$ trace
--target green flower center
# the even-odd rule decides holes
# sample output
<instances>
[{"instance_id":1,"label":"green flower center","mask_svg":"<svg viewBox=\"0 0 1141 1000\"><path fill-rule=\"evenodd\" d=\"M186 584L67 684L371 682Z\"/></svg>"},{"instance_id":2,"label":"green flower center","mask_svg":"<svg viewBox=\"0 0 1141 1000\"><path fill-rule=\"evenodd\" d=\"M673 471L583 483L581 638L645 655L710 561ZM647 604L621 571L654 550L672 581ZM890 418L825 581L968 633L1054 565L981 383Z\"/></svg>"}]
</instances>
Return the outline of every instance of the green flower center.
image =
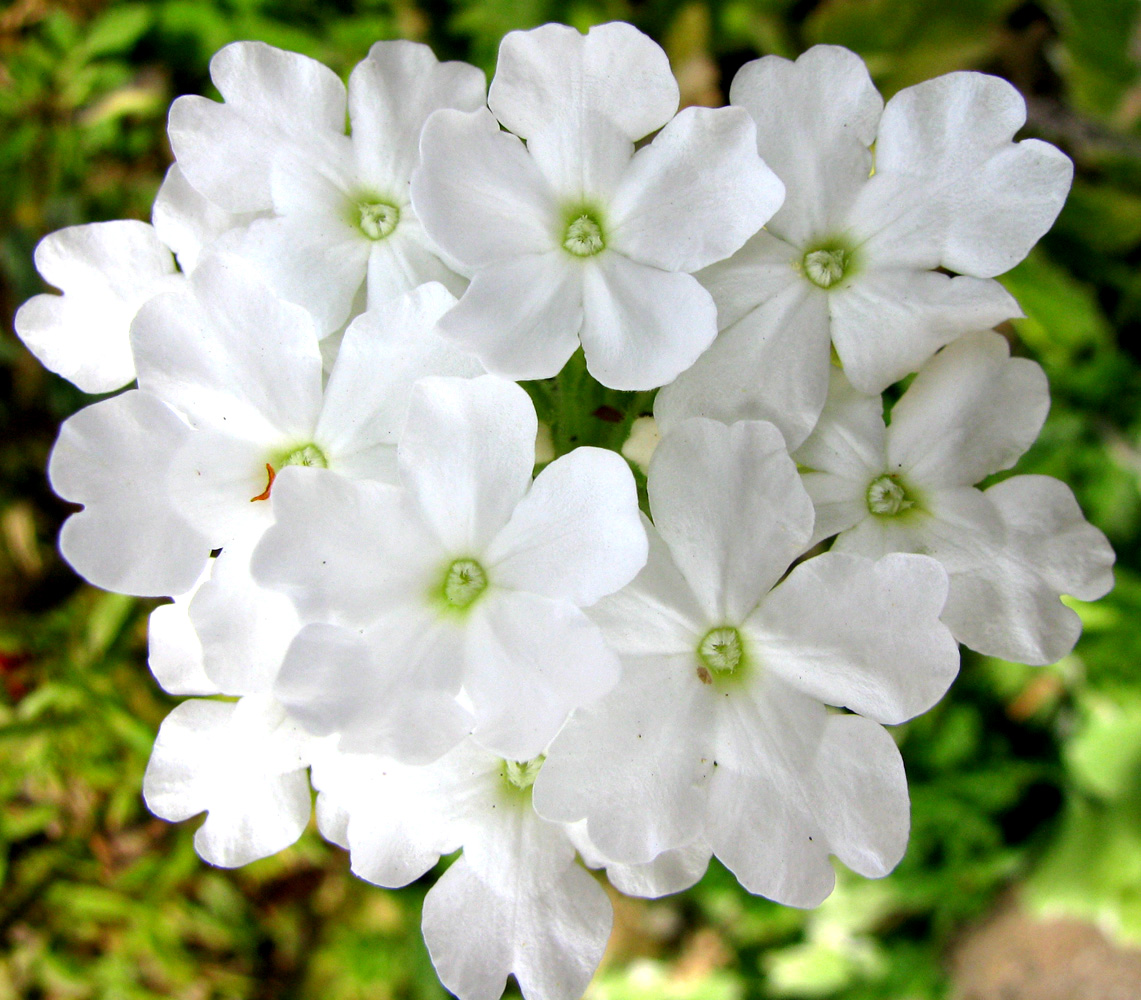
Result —
<instances>
[{"instance_id":1,"label":"green flower center","mask_svg":"<svg viewBox=\"0 0 1141 1000\"><path fill-rule=\"evenodd\" d=\"M874 480L867 489L866 499L868 508L871 513L878 516L894 516L914 506L915 500L909 497L905 489L896 477L885 474Z\"/></svg>"},{"instance_id":2,"label":"green flower center","mask_svg":"<svg viewBox=\"0 0 1141 1000\"><path fill-rule=\"evenodd\" d=\"M535 781L545 759L544 754L525 762L504 760L501 775L504 780L511 788L521 791L525 791L531 788Z\"/></svg>"},{"instance_id":3,"label":"green flower center","mask_svg":"<svg viewBox=\"0 0 1141 1000\"><path fill-rule=\"evenodd\" d=\"M327 468L327 461L322 451L315 445L310 443L300 447L288 453L280 462L280 467L291 466L298 466Z\"/></svg>"},{"instance_id":4,"label":"green flower center","mask_svg":"<svg viewBox=\"0 0 1141 1000\"><path fill-rule=\"evenodd\" d=\"M454 561L449 567L445 575L442 589L443 599L447 606L455 610L464 610L471 606L487 588L488 580L486 572L478 562L469 558L462 558Z\"/></svg>"},{"instance_id":5,"label":"green flower center","mask_svg":"<svg viewBox=\"0 0 1141 1000\"><path fill-rule=\"evenodd\" d=\"M803 270L806 277L819 288L828 289L842 280L851 267L852 251L837 247L819 249L808 253L803 257Z\"/></svg>"},{"instance_id":6,"label":"green flower center","mask_svg":"<svg viewBox=\"0 0 1141 1000\"><path fill-rule=\"evenodd\" d=\"M743 643L739 631L730 625L712 628L703 638L698 646L697 653L700 664L697 674L704 683L711 683L715 675L725 676L733 673L741 667L745 659Z\"/></svg>"},{"instance_id":7,"label":"green flower center","mask_svg":"<svg viewBox=\"0 0 1141 1000\"><path fill-rule=\"evenodd\" d=\"M574 212L564 235L563 247L572 254L579 257L589 257L597 254L605 248L605 241L601 224L593 213L586 211Z\"/></svg>"},{"instance_id":8,"label":"green flower center","mask_svg":"<svg viewBox=\"0 0 1141 1000\"><path fill-rule=\"evenodd\" d=\"M400 211L398 207L386 202L379 201L359 204L359 228L370 239L376 241L388 237L396 228L400 219Z\"/></svg>"}]
</instances>

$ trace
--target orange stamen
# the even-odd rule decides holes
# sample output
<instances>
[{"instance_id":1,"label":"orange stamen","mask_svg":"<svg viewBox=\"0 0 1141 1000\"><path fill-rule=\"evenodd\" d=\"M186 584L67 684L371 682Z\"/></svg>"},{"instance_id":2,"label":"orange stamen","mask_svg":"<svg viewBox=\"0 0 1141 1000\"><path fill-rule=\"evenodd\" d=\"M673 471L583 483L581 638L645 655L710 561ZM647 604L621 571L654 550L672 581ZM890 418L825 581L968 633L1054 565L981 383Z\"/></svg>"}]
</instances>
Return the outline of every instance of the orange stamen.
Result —
<instances>
[{"instance_id":1,"label":"orange stamen","mask_svg":"<svg viewBox=\"0 0 1141 1000\"><path fill-rule=\"evenodd\" d=\"M256 496L251 498L250 502L262 501L270 498L271 489L276 476L275 472L271 464L266 463L265 467L268 475L268 480L266 488L264 492Z\"/></svg>"}]
</instances>

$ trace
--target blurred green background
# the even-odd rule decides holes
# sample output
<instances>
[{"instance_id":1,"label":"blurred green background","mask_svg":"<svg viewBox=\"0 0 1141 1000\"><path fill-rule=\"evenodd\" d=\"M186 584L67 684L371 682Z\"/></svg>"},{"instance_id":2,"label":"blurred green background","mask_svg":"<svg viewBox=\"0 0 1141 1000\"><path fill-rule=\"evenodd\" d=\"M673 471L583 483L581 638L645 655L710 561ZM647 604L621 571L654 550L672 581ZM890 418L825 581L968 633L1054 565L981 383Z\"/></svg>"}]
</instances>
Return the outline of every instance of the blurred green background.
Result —
<instances>
[{"instance_id":1,"label":"blurred green background","mask_svg":"<svg viewBox=\"0 0 1141 1000\"><path fill-rule=\"evenodd\" d=\"M1075 653L1053 667L1032 669L966 654L960 681L932 713L896 731L910 774L914 826L908 855L893 876L875 883L845 876L826 905L806 914L750 897L719 867L685 895L651 903L616 899L616 932L589 996L594 1000L767 998L1085 1000L1141 997L1141 937L1141 272L1141 32L1138 0L718 0L714 2L571 0L151 0L13 0L0 13L0 715L0 998L309 998L332 1000L442 997L419 936L419 909L430 878L396 894L355 881L343 853L309 833L293 850L234 872L210 869L193 854L194 821L174 827L147 815L139 788L155 729L170 707L144 666L147 603L90 590L61 563L53 541L67 507L50 494L43 471L58 423L87 401L76 389L42 370L11 332L17 304L44 289L30 262L36 241L63 225L122 217L145 218L170 156L164 133L166 108L178 93L209 93L208 57L229 40L258 39L318 57L345 75L377 38L406 37L430 42L441 57L470 59L491 72L501 34L554 19L578 25L629 19L666 46L688 103L719 104L736 67L762 53L794 56L817 41L843 44L862 54L885 95L941 72L966 68L1001 74L1027 95L1030 134L1056 143L1077 162L1075 187L1057 225L1026 262L1004 278L1027 312L1008 332L1050 375L1054 404L1044 434L1016 471L1049 473L1067 481L1119 553L1116 590L1097 605L1077 606L1087 630ZM1059 915L1072 922L1039 927L1027 920Z\"/></svg>"}]
</instances>

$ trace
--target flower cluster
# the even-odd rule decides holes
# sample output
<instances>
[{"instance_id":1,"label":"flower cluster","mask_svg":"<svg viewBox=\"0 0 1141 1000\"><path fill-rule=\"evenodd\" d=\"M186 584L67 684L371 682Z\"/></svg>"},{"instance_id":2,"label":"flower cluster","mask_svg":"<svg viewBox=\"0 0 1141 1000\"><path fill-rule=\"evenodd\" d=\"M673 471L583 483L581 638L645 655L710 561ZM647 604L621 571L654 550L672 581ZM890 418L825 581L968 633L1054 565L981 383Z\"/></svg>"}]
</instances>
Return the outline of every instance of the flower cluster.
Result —
<instances>
[{"instance_id":1,"label":"flower cluster","mask_svg":"<svg viewBox=\"0 0 1141 1000\"><path fill-rule=\"evenodd\" d=\"M1049 402L1044 374L991 329L1020 310L994 277L1017 263L1055 220L1072 178L1068 158L1039 140L1014 141L1025 107L1009 83L976 73L952 73L882 100L855 54L820 45L793 62L769 56L741 68L727 108L684 108L663 50L631 26L613 22L582 33L557 24L506 36L489 91L480 72L408 41L378 42L344 83L320 63L255 42L229 45L211 63L221 102L181 96L170 110L171 166L148 225L131 220L78 226L47 236L36 252L40 273L63 292L33 297L17 314L17 332L44 364L90 393L111 393L64 423L48 469L56 493L83 506L63 525L61 552L87 581L126 594L172 598L150 617L150 667L166 692L187 697L162 724L142 789L151 811L174 822L207 812L194 842L205 861L235 867L290 846L310 822L312 788L320 833L349 851L353 872L382 887L401 887L462 849L425 899L422 931L443 984L465 1000L495 1000L510 974L533 1000L575 1000L600 961L612 917L596 868L620 891L650 898L693 885L715 854L749 891L801 908L820 904L835 884L831 855L868 878L888 874L906 849L910 811L902 759L887 729L931 708L958 673L958 645L1031 664L1054 662L1075 644L1080 624L1059 596L1096 599L1112 586L1112 552L1060 481L1034 475L976 485L1013 465L1039 433ZM628 409L610 414L625 429L652 407L661 439L648 465L602 447L551 448L551 424L588 407L599 384Z\"/></svg>"}]
</instances>

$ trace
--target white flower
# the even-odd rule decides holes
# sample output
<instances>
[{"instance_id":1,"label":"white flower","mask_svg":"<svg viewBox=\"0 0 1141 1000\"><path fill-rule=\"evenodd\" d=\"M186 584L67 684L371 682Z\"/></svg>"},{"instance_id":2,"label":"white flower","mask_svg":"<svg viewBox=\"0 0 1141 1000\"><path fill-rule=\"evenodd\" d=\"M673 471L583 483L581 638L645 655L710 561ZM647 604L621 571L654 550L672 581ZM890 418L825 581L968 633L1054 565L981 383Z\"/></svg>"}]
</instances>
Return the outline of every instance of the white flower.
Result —
<instances>
[{"instance_id":1,"label":"white flower","mask_svg":"<svg viewBox=\"0 0 1141 1000\"><path fill-rule=\"evenodd\" d=\"M472 380L426 378L416 385L396 453L404 491L317 475L282 475L274 495L275 524L266 534L254 558L254 577L291 595L309 626L301 632L287 656L275 692L315 734L340 733L340 747L430 761L456 742L469 727L453 697L462 686L474 713L476 738L505 757L527 760L541 752L572 709L603 694L617 679L617 662L582 609L625 585L645 563L646 551L632 473L619 455L583 447L550 463L532 483L537 420L525 391L492 375Z\"/></svg>"},{"instance_id":2,"label":"white flower","mask_svg":"<svg viewBox=\"0 0 1141 1000\"><path fill-rule=\"evenodd\" d=\"M659 395L655 413L663 427L691 415L724 420L767 419L781 427L791 448L801 443L812 428L827 395L830 340L854 386L873 393L919 368L932 353L958 336L1021 314L1016 303L992 278L1018 263L1056 218L1070 185L1073 164L1055 148L1038 140L1010 141L1025 119L1025 103L1013 86L998 78L970 72L953 73L904 89L884 107L859 56L838 47L816 46L793 63L772 55L743 66L731 86L731 102L747 109L757 123L758 150L787 186L785 205L739 253L699 275L717 301L721 335L695 366Z\"/></svg>"},{"instance_id":3,"label":"white flower","mask_svg":"<svg viewBox=\"0 0 1141 1000\"><path fill-rule=\"evenodd\" d=\"M129 327L140 306L158 292L176 287L184 280L177 272L172 254L151 226L131 219L69 227L47 235L36 248L35 263L42 278L63 291L63 295L40 294L25 302L17 312L14 323L18 336L45 367L69 380L86 393L101 394L118 390L135 379L135 367L129 341Z\"/></svg>"},{"instance_id":4,"label":"white flower","mask_svg":"<svg viewBox=\"0 0 1141 1000\"><path fill-rule=\"evenodd\" d=\"M347 91L333 73L312 59L257 43L235 43L218 52L211 64L212 77L227 103L221 105L195 96L179 98L171 109L170 136L181 170L193 187L230 211L261 212L231 248L257 263L280 296L308 308L323 334L335 331L364 306L358 300L365 285L370 310L424 282L439 280L458 292L465 284L441 259L425 235L409 202L408 181L418 161L418 140L425 118L440 107L473 110L484 105L485 85L483 72L461 62L438 63L428 46L406 41L377 42L351 75ZM346 112L351 123L351 135L344 135Z\"/></svg>"},{"instance_id":5,"label":"white flower","mask_svg":"<svg viewBox=\"0 0 1141 1000\"><path fill-rule=\"evenodd\" d=\"M505 36L488 102L492 113L438 112L429 119L421 139L422 164L412 178L413 203L431 237L472 275L472 282L456 308L441 322L442 331L475 353L489 370L518 380L556 376L581 341L590 373L607 387L644 390L664 384L691 364L715 337L715 307L691 273L731 254L773 214L783 196L780 184L756 154L751 120L741 110L688 108L675 116L679 94L663 50L628 24L594 26L586 37L566 26L552 25ZM652 143L635 153L634 142L664 126Z\"/></svg>"},{"instance_id":6,"label":"white flower","mask_svg":"<svg viewBox=\"0 0 1141 1000\"><path fill-rule=\"evenodd\" d=\"M207 810L208 818L195 835L195 848L208 863L233 868L270 855L294 843L304 830L312 811L307 770L316 742L288 718L283 708L266 695L255 695L232 703L193 698L176 707L161 725L144 778L143 794L152 813L170 821L181 821Z\"/></svg>"},{"instance_id":7,"label":"white flower","mask_svg":"<svg viewBox=\"0 0 1141 1000\"><path fill-rule=\"evenodd\" d=\"M186 593L201 573L211 550L258 537L271 520L269 504L255 499L269 497L274 475L286 465L324 466L350 476L394 478L395 439L414 380L425 373L478 374L478 363L431 333L432 325L454 299L439 285L424 286L381 312L362 314L347 331L339 362L324 388L316 330L307 312L280 300L242 267L217 256L198 265L185 290L156 297L141 310L131 332L141 388L89 407L64 423L48 469L56 493L86 506L66 521L59 544L66 559L91 583L121 592L155 596Z\"/></svg>"},{"instance_id":8,"label":"white flower","mask_svg":"<svg viewBox=\"0 0 1141 1000\"><path fill-rule=\"evenodd\" d=\"M587 819L589 839L605 858L640 865L672 849L712 850L749 890L792 905L815 906L832 890L831 852L862 875L883 876L904 851L909 823L906 783L898 750L880 723L899 723L932 706L958 672L957 646L938 618L946 593L946 574L934 560L900 554L874 562L843 554L820 555L797 566L774 588L812 533L812 508L776 428L756 421L726 426L695 418L663 437L649 468L649 492L655 523L647 566L631 585L590 611L622 658L623 680L601 703L578 710L551 745L535 787L535 808L546 818L566 822ZM825 705L846 706L857 715L830 715Z\"/></svg>"},{"instance_id":9,"label":"white flower","mask_svg":"<svg viewBox=\"0 0 1141 1000\"><path fill-rule=\"evenodd\" d=\"M510 974L515 974L524 996L533 1000L578 1000L603 955L613 916L605 892L575 861L575 847L565 826L540 819L531 807L530 787L542 761L506 761L468 740L428 767L409 767L377 756L329 754L314 764L314 784L321 792L318 808L325 834L348 845L355 874L382 886L399 888L423 874L444 855L463 847L463 856L453 863L425 897L422 930L434 964L444 985L463 1000L498 1000Z\"/></svg>"},{"instance_id":10,"label":"white flower","mask_svg":"<svg viewBox=\"0 0 1141 1000\"><path fill-rule=\"evenodd\" d=\"M837 372L819 425L795 456L808 470L802 478L818 510L814 541L840 533L832 549L875 557L889 551L922 552L941 560L950 574L950 594L942 617L958 640L983 653L1030 664L1050 663L1065 655L1075 644L1081 628L1079 617L1057 599L1063 593L1092 601L1111 589L1113 553L1102 533L1085 521L1068 486L1047 476L1015 476L981 492L973 486L990 474L1010 468L1035 440L1049 406L1048 386L1041 368L1030 360L1010 358L1007 340L994 332L960 338L927 363L892 410L890 426L884 428L882 398L859 393Z\"/></svg>"}]
</instances>

